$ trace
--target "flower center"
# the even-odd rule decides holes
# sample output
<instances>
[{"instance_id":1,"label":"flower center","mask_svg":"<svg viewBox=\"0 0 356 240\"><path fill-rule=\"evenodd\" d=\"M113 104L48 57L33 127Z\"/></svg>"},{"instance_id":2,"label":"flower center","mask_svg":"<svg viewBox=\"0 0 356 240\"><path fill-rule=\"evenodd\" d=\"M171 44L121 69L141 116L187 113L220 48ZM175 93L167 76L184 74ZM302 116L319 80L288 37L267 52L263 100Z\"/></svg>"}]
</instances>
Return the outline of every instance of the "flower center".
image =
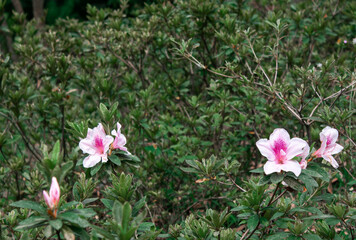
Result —
<instances>
[{"instance_id":1,"label":"flower center","mask_svg":"<svg viewBox=\"0 0 356 240\"><path fill-rule=\"evenodd\" d=\"M286 160L286 156L287 144L281 139L277 139L274 143L274 147L271 149L274 151L276 159L276 163L279 164L284 164L285 160Z\"/></svg>"},{"instance_id":2,"label":"flower center","mask_svg":"<svg viewBox=\"0 0 356 240\"><path fill-rule=\"evenodd\" d=\"M330 145L332 140L330 136L327 136L327 143L326 144L327 146Z\"/></svg>"},{"instance_id":3,"label":"flower center","mask_svg":"<svg viewBox=\"0 0 356 240\"><path fill-rule=\"evenodd\" d=\"M96 136L94 140L95 141L94 143L96 150L97 148L98 153L103 154L104 152L104 148L103 139L98 136Z\"/></svg>"}]
</instances>

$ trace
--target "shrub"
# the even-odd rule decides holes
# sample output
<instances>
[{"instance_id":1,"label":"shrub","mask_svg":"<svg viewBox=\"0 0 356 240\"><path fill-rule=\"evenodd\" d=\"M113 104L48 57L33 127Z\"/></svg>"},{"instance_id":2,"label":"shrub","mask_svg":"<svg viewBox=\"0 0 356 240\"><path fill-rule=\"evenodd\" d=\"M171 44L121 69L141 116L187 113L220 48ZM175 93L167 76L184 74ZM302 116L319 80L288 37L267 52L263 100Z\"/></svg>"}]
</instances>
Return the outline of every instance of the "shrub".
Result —
<instances>
[{"instance_id":1,"label":"shrub","mask_svg":"<svg viewBox=\"0 0 356 240\"><path fill-rule=\"evenodd\" d=\"M354 135L355 58L356 46L352 39L355 35L356 6L354 2L342 1L317 2L221 1L189 0L146 5L136 17L125 17L125 8L101 9L87 5L88 20L58 19L54 25L39 28L34 20L26 22L23 14L14 14L8 29L13 39L13 53L0 52L1 95L0 121L3 127L0 139L1 159L0 178L3 189L1 196L2 218L1 236L5 238L63 238L152 239L159 238L192 239L274 239L278 238L299 239L352 239L355 234L355 180ZM286 171L265 175L262 168L266 161L259 152L255 142L266 137L276 128L288 129L288 133L309 143L311 154L320 147L319 134L326 125L340 132L339 143L345 148L336 157L340 167L336 171L320 156L306 158L312 160L299 176ZM101 123L107 136L116 128L117 120L122 124L121 132L127 139L126 150L110 149L107 162L102 160L90 168L83 168L83 162L89 153L84 155L78 146L87 136L88 131ZM49 218L41 192L49 187L52 177L56 177L60 186L61 197L58 218Z\"/></svg>"}]
</instances>

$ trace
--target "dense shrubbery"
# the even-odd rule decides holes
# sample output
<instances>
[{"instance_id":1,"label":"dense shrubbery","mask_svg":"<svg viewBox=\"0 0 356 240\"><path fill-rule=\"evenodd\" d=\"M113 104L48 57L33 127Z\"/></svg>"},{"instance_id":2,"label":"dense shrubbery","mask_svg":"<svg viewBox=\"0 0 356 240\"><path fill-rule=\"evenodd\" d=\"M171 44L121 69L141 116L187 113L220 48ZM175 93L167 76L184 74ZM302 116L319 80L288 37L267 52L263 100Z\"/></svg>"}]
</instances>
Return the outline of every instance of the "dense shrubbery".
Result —
<instances>
[{"instance_id":1,"label":"dense shrubbery","mask_svg":"<svg viewBox=\"0 0 356 240\"><path fill-rule=\"evenodd\" d=\"M97 9L88 5L88 21L82 22L72 19L59 19L54 26L38 26L34 20L26 22L23 14L13 14L8 31L13 40L12 53L0 52L0 122L2 127L0 136L1 238L26 239L54 238L77 239L153 239L160 238L185 239L352 239L356 234L356 193L354 107L356 78L355 69L356 3L352 1L222 1L190 0L147 5L136 18L125 17L125 4L118 9ZM266 161L255 146L257 141L270 135L275 128L286 128L291 135L308 141L311 155L304 156L305 160L312 159L298 177L289 171L264 175L262 167ZM117 128L117 120L122 125L121 133L126 136L128 152L111 147L106 164L101 162L90 168L83 168L83 160L88 156L79 149L79 142L87 137L87 131L102 123L106 135ZM326 125L339 131L338 143L345 148L335 157L340 166L337 170L319 156L312 155L320 147L319 134ZM49 190L53 176L58 180L60 191L54 181L45 203L42 190ZM56 190L60 192L60 200L54 197Z\"/></svg>"}]
</instances>

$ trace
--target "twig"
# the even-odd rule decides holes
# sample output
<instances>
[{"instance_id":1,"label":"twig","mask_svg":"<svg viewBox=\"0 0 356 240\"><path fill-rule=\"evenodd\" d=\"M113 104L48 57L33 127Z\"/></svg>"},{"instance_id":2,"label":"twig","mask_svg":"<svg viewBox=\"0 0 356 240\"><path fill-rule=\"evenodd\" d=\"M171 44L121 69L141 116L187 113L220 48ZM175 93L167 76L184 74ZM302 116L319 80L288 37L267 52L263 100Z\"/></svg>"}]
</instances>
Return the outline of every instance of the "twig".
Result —
<instances>
[{"instance_id":1,"label":"twig","mask_svg":"<svg viewBox=\"0 0 356 240\"><path fill-rule=\"evenodd\" d=\"M271 204L275 203L278 199L282 197L287 191L287 189L286 189L272 201Z\"/></svg>"},{"instance_id":2,"label":"twig","mask_svg":"<svg viewBox=\"0 0 356 240\"><path fill-rule=\"evenodd\" d=\"M19 123L15 121L5 114L1 112L0 111L0 115L1 115L7 119L14 125L16 129L20 134L27 148L37 160L41 160L41 158L33 149L36 149L27 138L22 128ZM32 149L30 146L30 145L34 148Z\"/></svg>"},{"instance_id":3,"label":"twig","mask_svg":"<svg viewBox=\"0 0 356 240\"><path fill-rule=\"evenodd\" d=\"M239 189L244 192L246 192L246 190L245 189L241 187L237 184L236 183L229 174L228 177L233 184Z\"/></svg>"}]
</instances>

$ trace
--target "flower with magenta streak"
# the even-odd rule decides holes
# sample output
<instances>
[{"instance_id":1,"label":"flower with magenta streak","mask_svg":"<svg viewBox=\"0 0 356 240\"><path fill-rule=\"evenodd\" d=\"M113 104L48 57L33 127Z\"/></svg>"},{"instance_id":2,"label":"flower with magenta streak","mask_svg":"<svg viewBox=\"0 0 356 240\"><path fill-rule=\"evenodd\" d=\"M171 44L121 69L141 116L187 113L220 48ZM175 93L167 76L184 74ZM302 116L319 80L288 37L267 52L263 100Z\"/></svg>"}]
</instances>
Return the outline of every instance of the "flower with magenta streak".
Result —
<instances>
[{"instance_id":1,"label":"flower with magenta streak","mask_svg":"<svg viewBox=\"0 0 356 240\"><path fill-rule=\"evenodd\" d=\"M112 144L112 148L115 149L119 149L125 151L127 151L127 148L123 146L126 144L126 137L120 132L121 126L119 122L117 122L117 132L114 128L111 133L115 138L114 142Z\"/></svg>"},{"instance_id":2,"label":"flower with magenta streak","mask_svg":"<svg viewBox=\"0 0 356 240\"><path fill-rule=\"evenodd\" d=\"M81 140L79 144L80 149L85 153L86 153L90 154L83 161L83 165L85 168L89 168L94 166L101 161L104 162L108 162L107 153L113 140L114 140L112 136L108 135L106 135L105 131L101 123L99 123L98 126L93 129L88 128L87 136L86 138Z\"/></svg>"},{"instance_id":3,"label":"flower with magenta streak","mask_svg":"<svg viewBox=\"0 0 356 240\"><path fill-rule=\"evenodd\" d=\"M336 154L342 151L343 147L340 145L336 143L336 142L338 138L338 131L335 129L328 126L324 128L320 134L321 147L315 152L314 151L313 156L317 157L321 157L330 163L334 168L338 168L339 166L335 159L332 155Z\"/></svg>"},{"instance_id":4,"label":"flower with magenta streak","mask_svg":"<svg viewBox=\"0 0 356 240\"><path fill-rule=\"evenodd\" d=\"M60 188L57 179L54 177L52 177L52 181L49 194L48 195L47 191L43 191L44 201L45 199L46 204L48 207L48 213L54 217L55 218L56 218L57 210L60 198Z\"/></svg>"},{"instance_id":5,"label":"flower with magenta streak","mask_svg":"<svg viewBox=\"0 0 356 240\"><path fill-rule=\"evenodd\" d=\"M299 176L301 172L301 166L298 161L292 160L295 157L303 154L305 150L308 146L307 142L299 138L294 138L290 139L288 132L285 129L279 128L274 130L269 139L260 139L256 144L258 148L262 155L266 157L268 160L264 167L264 171L267 175L276 172L281 172L282 170L288 172L293 172L297 176Z\"/></svg>"}]
</instances>

